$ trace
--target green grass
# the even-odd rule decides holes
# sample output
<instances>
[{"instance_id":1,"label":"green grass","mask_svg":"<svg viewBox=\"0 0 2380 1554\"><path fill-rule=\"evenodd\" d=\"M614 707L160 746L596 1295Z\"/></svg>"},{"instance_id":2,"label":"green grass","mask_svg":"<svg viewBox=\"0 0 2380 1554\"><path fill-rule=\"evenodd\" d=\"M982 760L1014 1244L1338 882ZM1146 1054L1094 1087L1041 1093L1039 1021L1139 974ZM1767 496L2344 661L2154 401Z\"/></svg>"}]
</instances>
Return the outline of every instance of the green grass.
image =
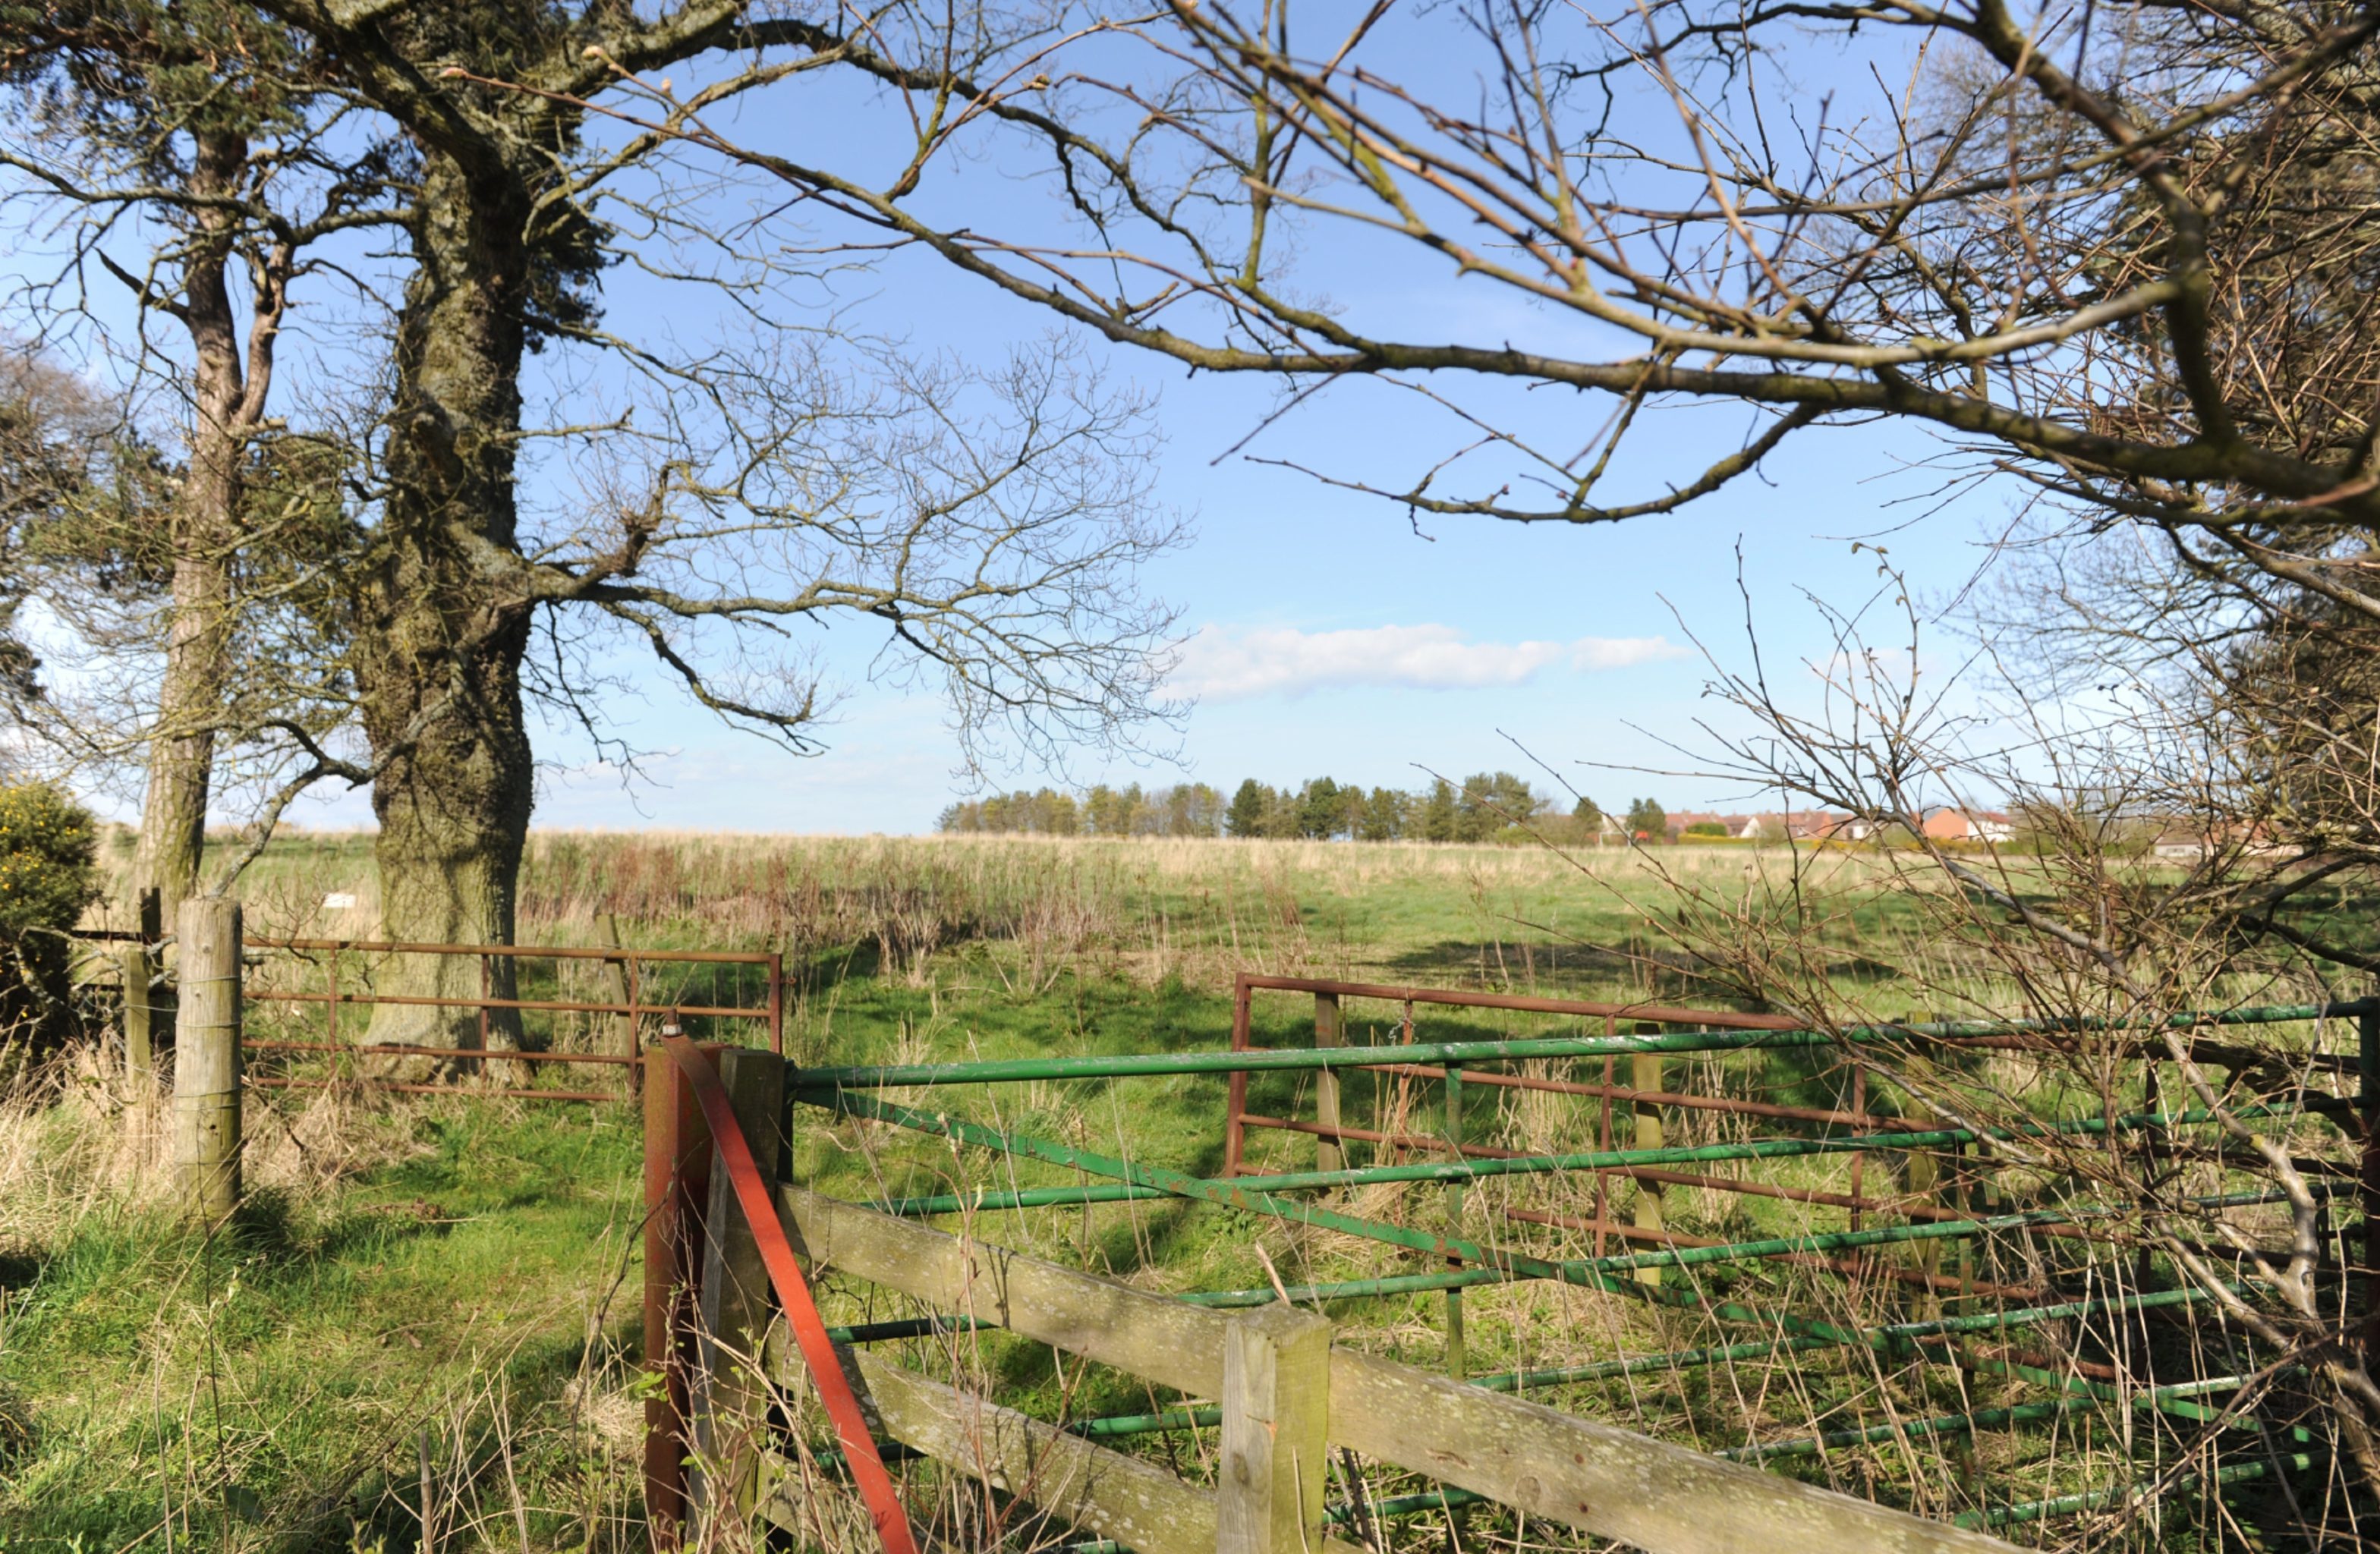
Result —
<instances>
[{"instance_id":1,"label":"green grass","mask_svg":"<svg viewBox=\"0 0 2380 1554\"><path fill-rule=\"evenodd\" d=\"M164 1549L181 1550L414 1550L425 1441L443 1549L536 1549L638 1548L638 1122L631 1108L277 1097L251 1113L249 1206L212 1240L176 1226L155 1140L130 1148L104 1073L86 1068L52 1101L0 1111L0 1554ZM1727 968L1704 965L1666 939L1685 892L1749 912L1798 860L1831 995L1876 1016L1993 1008L2006 992L1991 969L1931 930L1924 898L1880 891L1874 857L1712 847L1637 858L1480 847L540 836L523 889L525 941L599 943L607 913L636 945L783 950L789 968L788 1054L804 1063L1215 1050L1229 1041L1231 975L1242 969L1741 1007ZM1542 1400L1706 1448L2038 1397L2039 1390L1865 1352L1571 1387ZM1005 1244L1162 1290L1247 1288L1417 1270L1418 1255L1224 1208L1169 1201L1001 1215L978 1228ZM1204 1175L1220 1168L1224 1081L1184 1077L933 1091L929 1103L975 1119ZM1771 1466L1928 1511L2100 1485L2119 1464L2081 1426L1991 1435L1971 1482L1956 1452L1877 1444ZM1572 1364L1743 1338L1690 1311L1542 1284L1474 1289L1464 1299L1474 1371ZM797 1110L799 1172L832 1193L858 1198L1072 1177ZM376 890L358 838L290 837L271 847L247 888L252 934L367 933ZM1049 1417L1142 1410L1167 1401L1138 1382L990 1334L960 1357L995 1378L1002 1400ZM1701 1290L1854 1323L1908 1312L1905 1293L1768 1268L1696 1273ZM1671 1068L1671 1084L1839 1107L1847 1077L1826 1055L1774 1053ZM1664 1199L1670 1226L1720 1240L1838 1227L1838 1211L1676 1187ZM1430 1295L1342 1305L1351 1342L1429 1366L1442 1354L1445 1303ZM1478 1093L1469 1136L1518 1147L1589 1147L1595 1103L1529 1106ZM1422 1038L1496 1038L1578 1028L1548 1016L1422 1009ZM1474 1188L1471 1202L1579 1214L1592 1206L1592 1184L1545 1180ZM1254 1034L1263 1046L1311 1041L1311 1001L1259 993ZM1354 1212L1420 1226L1440 1222L1438 1188L1351 1194ZM836 1320L915 1315L887 1293L830 1281L821 1298ZM527 996L601 994L585 965L528 962ZM757 1002L753 974L688 972L676 997ZM1786 1185L1841 1190L1847 1161L1779 1161L1759 1174ZM1252 1087L1259 1110L1310 1116L1308 1080L1275 1074ZM1259 1170L1310 1165L1311 1139L1257 1131L1249 1150ZM2050 1115L2089 1098L2068 1080L2030 1086L2010 1102ZM532 1041L569 1049L597 1038L594 1022L565 1015L531 1025ZM1135 1445L1195 1476L1207 1470L1198 1440L1151 1437ZM317 1035L320 1012L253 1004L259 1029ZM1351 1039L1392 1040L1393 1006L1354 1003ZM1501 1225L1542 1253L1590 1250L1587 1233ZM2048 1170L2003 1177L2011 1196L2077 1190ZM1380 1101L1373 1080L1348 1079L1348 1119L1367 1121ZM1682 1115L1671 1138L1715 1139L1725 1123ZM1437 1092L1425 1086L1414 1129L1435 1129ZM2192 1544L2186 1512L2164 1524L2169 1548ZM354 915L320 907L332 890L363 897ZM1443 1543L1444 1527L1425 1524L1400 1548ZM1869 1104L1888 1113L1900 1099L1879 1083ZM1512 1530L1483 1509L1475 1531Z\"/></svg>"},{"instance_id":2,"label":"green grass","mask_svg":"<svg viewBox=\"0 0 2380 1554\"><path fill-rule=\"evenodd\" d=\"M417 1536L419 1438L431 1431L442 1482L485 1481L490 1455L508 1441L536 1530L558 1547L617 1538L633 1436L603 1397L625 1384L621 1348L634 1338L634 1241L639 1220L639 1140L625 1109L552 1108L528 1112L446 1100L371 1121L382 1162L335 1182L258 1189L216 1235L192 1233L141 1184L84 1214L52 1241L12 1246L0 1269L6 1299L0 1384L13 1424L0 1479L0 1539L10 1550L164 1548L170 1506L175 1547L408 1548ZM103 1124L60 1108L30 1147L71 1151L91 1142L67 1135Z\"/></svg>"}]
</instances>

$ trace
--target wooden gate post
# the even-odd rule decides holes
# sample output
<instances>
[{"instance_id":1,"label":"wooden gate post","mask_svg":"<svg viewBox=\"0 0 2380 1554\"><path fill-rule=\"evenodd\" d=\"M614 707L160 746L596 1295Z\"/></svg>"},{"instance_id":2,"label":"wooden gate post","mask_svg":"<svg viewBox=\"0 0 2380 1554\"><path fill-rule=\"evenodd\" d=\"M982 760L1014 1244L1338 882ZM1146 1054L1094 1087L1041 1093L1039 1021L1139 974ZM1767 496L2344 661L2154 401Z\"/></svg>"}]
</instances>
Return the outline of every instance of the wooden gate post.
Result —
<instances>
[{"instance_id":1,"label":"wooden gate post","mask_svg":"<svg viewBox=\"0 0 2380 1554\"><path fill-rule=\"evenodd\" d=\"M1315 1032L1317 1048L1337 1048L1344 1045L1343 1011L1338 993L1318 992L1315 993ZM1335 1068L1316 1069L1318 1125L1334 1131L1342 1125L1340 1074ZM1336 1131L1317 1135L1316 1165L1317 1171L1339 1171L1344 1168L1344 1148Z\"/></svg>"},{"instance_id":2,"label":"wooden gate post","mask_svg":"<svg viewBox=\"0 0 2380 1554\"><path fill-rule=\"evenodd\" d=\"M1661 1184L1637 1178L1635 1184L1633 1220L1635 1228L1658 1233L1665 1232ZM1658 1106L1638 1099L1631 1103L1634 1119L1634 1149L1657 1149L1664 1147L1664 1128ZM1632 1056L1631 1087L1639 1093L1662 1093L1664 1060L1658 1053L1639 1053ZM1636 1269L1635 1277L1640 1283L1658 1286L1661 1281L1660 1267ZM1634 1029L1637 1035L1658 1035L1661 1027L1656 1023L1639 1023ZM1658 1244L1667 1244L1665 1235Z\"/></svg>"},{"instance_id":3,"label":"wooden gate post","mask_svg":"<svg viewBox=\"0 0 2380 1554\"><path fill-rule=\"evenodd\" d=\"M182 1002L176 1041L174 1153L177 1194L188 1214L209 1224L227 1215L240 1198L241 1132L241 911L237 901L202 896L181 904L177 931Z\"/></svg>"},{"instance_id":4,"label":"wooden gate post","mask_svg":"<svg viewBox=\"0 0 2380 1554\"><path fill-rule=\"evenodd\" d=\"M644 1499L651 1542L658 1552L678 1548L686 1512L686 1463L691 1450L689 1378L696 1361L692 1299L700 1273L700 1216L708 1202L712 1154L710 1136L698 1101L670 1056L656 1048L644 1056L644 1354L647 1370L658 1382L645 1402Z\"/></svg>"},{"instance_id":5,"label":"wooden gate post","mask_svg":"<svg viewBox=\"0 0 2380 1554\"><path fill-rule=\"evenodd\" d=\"M695 1468L690 1475L689 1502L696 1526L708 1528L754 1512L760 1499L762 1464L768 1453L768 1386L760 1353L775 1310L769 1276L729 1172L714 1154L709 1186L699 1290L699 1364L693 1390ZM763 1181L777 1182L783 1152L785 1063L762 1049L727 1048L718 1057L720 1078Z\"/></svg>"},{"instance_id":6,"label":"wooden gate post","mask_svg":"<svg viewBox=\"0 0 2380 1554\"><path fill-rule=\"evenodd\" d=\"M1281 1304L1234 1316L1225 1329L1217 1499L1217 1554L1319 1554L1322 1548L1331 1326L1325 1317Z\"/></svg>"}]
</instances>

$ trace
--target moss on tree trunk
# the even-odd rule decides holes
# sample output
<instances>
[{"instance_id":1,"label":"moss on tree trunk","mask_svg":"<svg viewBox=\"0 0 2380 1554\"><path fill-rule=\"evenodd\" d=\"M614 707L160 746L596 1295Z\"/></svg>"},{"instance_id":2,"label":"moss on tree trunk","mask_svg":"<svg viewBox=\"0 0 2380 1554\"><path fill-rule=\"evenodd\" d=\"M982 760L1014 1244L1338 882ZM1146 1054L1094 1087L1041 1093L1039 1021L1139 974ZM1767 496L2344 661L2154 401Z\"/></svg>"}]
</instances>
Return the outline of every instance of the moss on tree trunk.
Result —
<instances>
[{"instance_id":1,"label":"moss on tree trunk","mask_svg":"<svg viewBox=\"0 0 2380 1554\"><path fill-rule=\"evenodd\" d=\"M511 566L517 521L514 481L528 261L520 183L499 167L471 170L434 150L425 156L422 210L414 236L419 267L407 288L397 340L397 380L382 534L358 604L358 666L364 725L380 769L373 785L383 932L404 941L507 943L514 938L516 876L533 797L533 769L519 686L532 610ZM478 1045L482 1023L476 1010L381 1004L367 1038L458 1047ZM471 957L396 956L381 984L382 992L473 999L481 993L481 966ZM491 1046L517 1046L518 1017L500 1013L486 1023ZM489 967L488 992L514 996L514 964L499 957Z\"/></svg>"}]
</instances>

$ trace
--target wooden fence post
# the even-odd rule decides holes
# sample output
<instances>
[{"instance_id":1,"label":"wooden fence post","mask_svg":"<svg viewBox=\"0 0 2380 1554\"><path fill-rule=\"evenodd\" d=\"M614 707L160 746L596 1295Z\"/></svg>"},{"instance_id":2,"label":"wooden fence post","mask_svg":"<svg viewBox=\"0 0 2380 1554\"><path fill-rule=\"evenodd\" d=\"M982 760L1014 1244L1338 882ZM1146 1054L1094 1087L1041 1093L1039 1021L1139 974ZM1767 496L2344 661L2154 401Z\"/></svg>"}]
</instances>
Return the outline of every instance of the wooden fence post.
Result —
<instances>
[{"instance_id":1,"label":"wooden fence post","mask_svg":"<svg viewBox=\"0 0 2380 1554\"><path fill-rule=\"evenodd\" d=\"M1460 1166L1463 1161L1463 1072L1461 1063L1450 1062L1444 1067L1445 1135L1451 1162ZM1445 1291L1445 1358L1447 1374L1457 1380L1465 1378L1467 1363L1463 1292L1458 1286ZM1450 1237L1462 1235L1465 1192L1462 1179L1456 1176L1444 1190ZM1449 1257L1449 1269L1460 1269L1459 1259Z\"/></svg>"},{"instance_id":2,"label":"wooden fence post","mask_svg":"<svg viewBox=\"0 0 2380 1554\"><path fill-rule=\"evenodd\" d=\"M724 1165L714 1155L704 1228L704 1247L698 1295L700 1359L693 1392L695 1459L689 1499L697 1526L717 1527L724 1517L749 1518L759 1502L761 1468L768 1451L768 1386L760 1352L774 1312L772 1292L754 1233ZM785 1064L775 1054L760 1050L728 1047L718 1054L720 1078L763 1180L777 1182L783 1152Z\"/></svg>"},{"instance_id":3,"label":"wooden fence post","mask_svg":"<svg viewBox=\"0 0 2380 1554\"><path fill-rule=\"evenodd\" d=\"M164 979L164 941L179 926L166 919L161 890L152 886L140 891L138 905L138 925L141 941L149 947L152 987L150 1004L150 1030L152 1053L172 1040L179 1001L173 983Z\"/></svg>"},{"instance_id":4,"label":"wooden fence post","mask_svg":"<svg viewBox=\"0 0 2380 1554\"><path fill-rule=\"evenodd\" d=\"M1906 1152L1902 1188L1919 1206L1937 1207L1940 1184L1939 1162L1933 1150L1914 1149ZM1918 1270L1927 1277L1919 1299L1919 1310L1928 1319L1939 1317L1943 1305L1933 1280L1939 1274L1942 1243L1929 1238L1915 1244L1914 1259ZM1934 1015L1929 1010L1912 1010L1906 1022L1912 1026L1933 1023ZM1904 1216L1909 1222L1915 1223L1917 1215Z\"/></svg>"},{"instance_id":5,"label":"wooden fence post","mask_svg":"<svg viewBox=\"0 0 2380 1554\"><path fill-rule=\"evenodd\" d=\"M124 990L123 1012L124 1055L128 1092L137 1105L152 1100L155 1076L155 1050L168 1021L160 1019L167 997L158 986L163 961L158 946L164 936L159 892L153 886L140 892L135 941L121 947L118 965Z\"/></svg>"},{"instance_id":6,"label":"wooden fence post","mask_svg":"<svg viewBox=\"0 0 2380 1554\"><path fill-rule=\"evenodd\" d=\"M1338 994L1318 991L1315 995L1315 1032L1317 1048L1335 1048L1344 1045L1343 1013ZM1340 1075L1336 1069L1324 1068L1316 1070L1318 1125L1333 1131L1342 1125ZM1343 1170L1345 1155L1342 1141L1335 1133L1317 1135L1316 1167L1318 1171Z\"/></svg>"},{"instance_id":7,"label":"wooden fence post","mask_svg":"<svg viewBox=\"0 0 2380 1554\"><path fill-rule=\"evenodd\" d=\"M1636 1179L1633 1221L1637 1228L1659 1233L1665 1230L1661 1184ZM1641 1150L1664 1147L1664 1128L1658 1106L1639 1099L1632 1102L1634 1119L1634 1148ZM1639 1053L1632 1056L1632 1089L1645 1093L1663 1092L1663 1060L1658 1053ZM1659 1285L1662 1269L1655 1267L1635 1269L1635 1279L1645 1285ZM1657 1023L1638 1023L1635 1035L1658 1035L1661 1029Z\"/></svg>"},{"instance_id":8,"label":"wooden fence post","mask_svg":"<svg viewBox=\"0 0 2380 1554\"><path fill-rule=\"evenodd\" d=\"M632 1013L623 1012L611 1016L611 1038L602 1047L612 1054L634 1060L639 1049L638 1023ZM611 1002L625 1006L633 1003L634 993L625 959L612 959L601 962L610 988ZM606 912L602 918L604 947L615 950L622 948L614 914ZM636 1087L640 1065L631 1062L622 1065L622 1088L633 1092Z\"/></svg>"},{"instance_id":9,"label":"wooden fence post","mask_svg":"<svg viewBox=\"0 0 2380 1554\"><path fill-rule=\"evenodd\" d=\"M182 1004L176 1041L174 1157L178 1197L190 1216L211 1224L229 1212L239 1201L241 1142L241 913L238 902L222 898L194 898L180 904L177 932Z\"/></svg>"},{"instance_id":10,"label":"wooden fence post","mask_svg":"<svg viewBox=\"0 0 2380 1554\"><path fill-rule=\"evenodd\" d=\"M1216 1554L1322 1554L1331 1324L1320 1316L1277 1304L1233 1317L1225 1329L1222 1372L1220 1470L1218 1475Z\"/></svg>"},{"instance_id":11,"label":"wooden fence post","mask_svg":"<svg viewBox=\"0 0 2380 1554\"><path fill-rule=\"evenodd\" d=\"M122 1024L126 1084L129 1098L136 1105L147 1099L155 1077L152 1012L153 955L147 944L137 942L119 947L119 968L123 989Z\"/></svg>"}]
</instances>

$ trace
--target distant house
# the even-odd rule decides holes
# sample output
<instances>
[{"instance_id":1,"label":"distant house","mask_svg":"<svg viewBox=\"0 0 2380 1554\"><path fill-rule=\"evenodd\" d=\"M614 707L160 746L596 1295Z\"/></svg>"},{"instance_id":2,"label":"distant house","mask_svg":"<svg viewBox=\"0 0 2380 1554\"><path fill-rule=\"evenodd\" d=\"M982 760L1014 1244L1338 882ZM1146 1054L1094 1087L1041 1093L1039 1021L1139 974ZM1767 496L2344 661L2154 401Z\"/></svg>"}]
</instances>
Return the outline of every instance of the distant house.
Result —
<instances>
[{"instance_id":1,"label":"distant house","mask_svg":"<svg viewBox=\"0 0 2380 1554\"><path fill-rule=\"evenodd\" d=\"M1669 837L1674 843L1691 829L1705 828L1696 834L1706 836L1733 834L1726 826L1730 818L1714 812L1681 811L1668 814L1666 819ZM1707 829L1717 827L1717 832Z\"/></svg>"},{"instance_id":2,"label":"distant house","mask_svg":"<svg viewBox=\"0 0 2380 1554\"><path fill-rule=\"evenodd\" d=\"M1933 840L2001 843L2013 837L2014 826L2010 817L2004 812L1943 808L1932 812L1924 821L1924 834Z\"/></svg>"},{"instance_id":3,"label":"distant house","mask_svg":"<svg viewBox=\"0 0 2380 1554\"><path fill-rule=\"evenodd\" d=\"M1795 841L1828 841L1852 836L1853 817L1838 812L1827 811L1803 811L1778 817L1785 835Z\"/></svg>"},{"instance_id":4,"label":"distant house","mask_svg":"<svg viewBox=\"0 0 2380 1554\"><path fill-rule=\"evenodd\" d=\"M2152 844L2152 855L2159 858L2193 862L2204 861L2220 850L2250 857L2268 857L2289 854L2294 849L2276 836L2268 826L2261 822L2248 823L2233 822L2211 832L2194 827L2171 827L2158 833Z\"/></svg>"}]
</instances>

